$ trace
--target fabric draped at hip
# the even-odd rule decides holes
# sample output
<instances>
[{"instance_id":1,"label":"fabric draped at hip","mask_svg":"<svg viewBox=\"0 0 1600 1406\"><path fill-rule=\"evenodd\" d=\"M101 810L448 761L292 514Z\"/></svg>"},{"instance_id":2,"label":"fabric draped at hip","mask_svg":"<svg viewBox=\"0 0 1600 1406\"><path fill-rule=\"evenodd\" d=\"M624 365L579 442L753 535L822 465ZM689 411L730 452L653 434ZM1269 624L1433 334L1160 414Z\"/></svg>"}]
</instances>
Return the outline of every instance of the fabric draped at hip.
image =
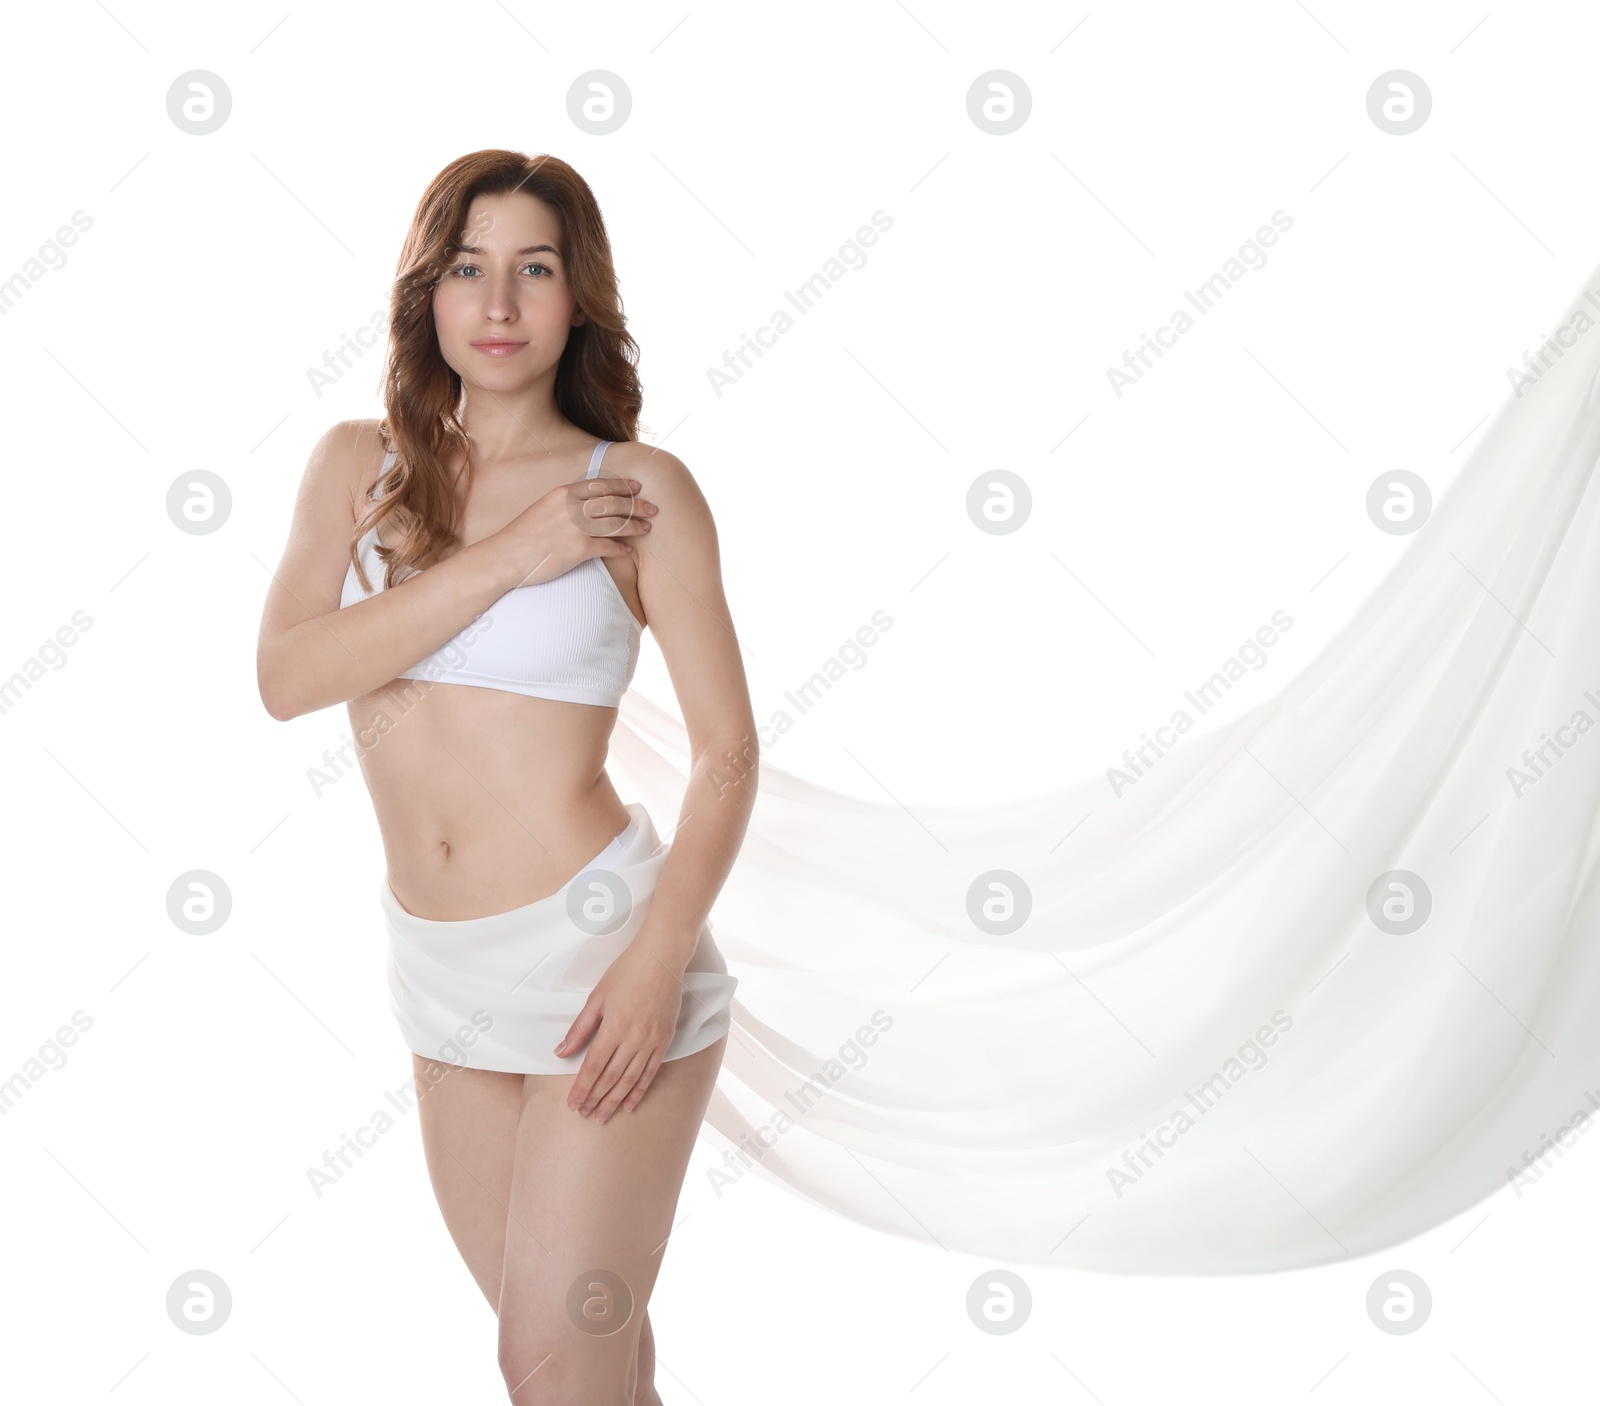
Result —
<instances>
[{"instance_id":1,"label":"fabric draped at hip","mask_svg":"<svg viewBox=\"0 0 1600 1406\"><path fill-rule=\"evenodd\" d=\"M553 1053L606 969L633 939L647 915L657 880L671 846L662 843L643 804L628 804L629 824L555 893L507 912L458 921L419 918L401 907L385 875L378 886L389 935L387 974L392 1008L409 1049L422 1057L476 1069L553 1075L579 1072L593 1039L563 1058ZM739 980L730 975L707 922L685 973L677 1027L663 1059L676 1059L706 1048L727 1032L729 1007Z\"/></svg>"}]
</instances>

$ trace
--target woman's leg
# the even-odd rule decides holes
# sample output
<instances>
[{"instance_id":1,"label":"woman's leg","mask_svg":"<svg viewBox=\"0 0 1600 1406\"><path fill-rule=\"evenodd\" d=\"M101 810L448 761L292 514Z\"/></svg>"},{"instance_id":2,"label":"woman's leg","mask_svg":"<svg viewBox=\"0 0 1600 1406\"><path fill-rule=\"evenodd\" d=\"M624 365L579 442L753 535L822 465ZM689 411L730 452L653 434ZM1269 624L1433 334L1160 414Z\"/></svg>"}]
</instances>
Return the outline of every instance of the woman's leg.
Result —
<instances>
[{"instance_id":1,"label":"woman's leg","mask_svg":"<svg viewBox=\"0 0 1600 1406\"><path fill-rule=\"evenodd\" d=\"M653 1331L647 1310L641 1318L640 1340L636 1357L636 1378L632 1406L665 1406L654 1385L655 1357Z\"/></svg>"},{"instance_id":2,"label":"woman's leg","mask_svg":"<svg viewBox=\"0 0 1600 1406\"><path fill-rule=\"evenodd\" d=\"M426 1165L447 1228L471 1274L493 1309L499 1309L517 1128L523 1104L523 1075L452 1067L439 1079L440 1064L412 1055L416 1086L424 1092L418 1103ZM636 1367L638 1383L633 1406L661 1406L653 1384L655 1355L652 1328L647 1311L641 1319Z\"/></svg>"},{"instance_id":3,"label":"woman's leg","mask_svg":"<svg viewBox=\"0 0 1600 1406\"><path fill-rule=\"evenodd\" d=\"M639 1107L617 1112L603 1125L566 1107L566 1098L576 1075L527 1076L516 1137L499 1308L501 1365L512 1403L581 1402L586 1406L655 1406L652 1382L640 1370L644 1315L661 1263L691 1153L708 1105L726 1043L726 1036L694 1055L663 1062Z\"/></svg>"},{"instance_id":4,"label":"woman's leg","mask_svg":"<svg viewBox=\"0 0 1600 1406\"><path fill-rule=\"evenodd\" d=\"M493 1307L498 1305L505 1239L506 1209L510 1197L515 1136L522 1105L523 1075L443 1065L412 1054L424 1153L429 1175L446 1227L475 1281Z\"/></svg>"}]
</instances>

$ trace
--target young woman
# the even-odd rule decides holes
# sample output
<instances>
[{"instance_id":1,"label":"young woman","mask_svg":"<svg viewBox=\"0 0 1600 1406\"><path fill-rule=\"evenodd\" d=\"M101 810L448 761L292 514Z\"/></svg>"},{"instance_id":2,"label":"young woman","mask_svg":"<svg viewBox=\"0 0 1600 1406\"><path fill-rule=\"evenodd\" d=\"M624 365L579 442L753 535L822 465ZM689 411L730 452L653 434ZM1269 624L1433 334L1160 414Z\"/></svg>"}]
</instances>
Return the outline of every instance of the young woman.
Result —
<instances>
[{"instance_id":1,"label":"young woman","mask_svg":"<svg viewBox=\"0 0 1600 1406\"><path fill-rule=\"evenodd\" d=\"M455 160L430 184L415 213L393 285L384 419L336 424L316 445L303 478L286 550L266 601L258 654L260 694L271 716L284 720L346 701L387 857L380 901L388 932L390 1001L413 1057L426 1162L448 1231L499 1318L500 1364L512 1402L656 1403L653 1336L646 1311L694 1142L722 1059L734 985L705 920L741 845L756 790L755 726L708 505L682 461L634 441L641 396L604 224L588 184L561 160L492 149ZM608 741L648 623L662 649L693 745L694 762L672 843L663 844L642 804L623 804L605 771Z\"/></svg>"}]
</instances>

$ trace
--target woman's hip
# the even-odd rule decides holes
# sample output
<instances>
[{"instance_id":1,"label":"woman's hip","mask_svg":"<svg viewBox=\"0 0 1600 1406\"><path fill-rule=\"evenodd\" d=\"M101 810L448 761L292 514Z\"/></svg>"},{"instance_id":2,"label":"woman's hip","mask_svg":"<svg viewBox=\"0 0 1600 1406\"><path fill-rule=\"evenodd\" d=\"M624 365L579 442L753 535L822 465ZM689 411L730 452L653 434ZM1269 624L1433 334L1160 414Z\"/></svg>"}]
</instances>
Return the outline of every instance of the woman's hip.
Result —
<instances>
[{"instance_id":1,"label":"woman's hip","mask_svg":"<svg viewBox=\"0 0 1600 1406\"><path fill-rule=\"evenodd\" d=\"M655 885L670 848L662 844L643 805L632 803L628 826L552 895L505 912L461 920L419 919L400 906L385 876L379 895L388 933L387 976L393 1010L409 1048L418 1055L468 1067L546 1074L576 1073L585 1051L562 1058L553 1053L606 968L630 943L647 916ZM678 1025L665 1059L697 1053L725 1034L737 978L731 977L707 922L684 974Z\"/></svg>"}]
</instances>

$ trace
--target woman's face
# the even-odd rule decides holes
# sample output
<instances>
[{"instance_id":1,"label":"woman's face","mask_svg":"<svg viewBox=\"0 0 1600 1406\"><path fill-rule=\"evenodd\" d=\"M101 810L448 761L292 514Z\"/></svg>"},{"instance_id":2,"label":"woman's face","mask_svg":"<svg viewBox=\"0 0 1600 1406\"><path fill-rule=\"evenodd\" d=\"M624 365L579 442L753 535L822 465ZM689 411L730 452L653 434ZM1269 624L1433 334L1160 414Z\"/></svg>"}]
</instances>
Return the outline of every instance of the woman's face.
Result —
<instances>
[{"instance_id":1,"label":"woman's face","mask_svg":"<svg viewBox=\"0 0 1600 1406\"><path fill-rule=\"evenodd\" d=\"M476 197L471 204L459 250L433 289L433 310L440 350L446 362L467 382L503 394L514 394L554 368L566 344L570 328L585 321L568 282L559 222L554 210L524 191ZM512 344L495 351L493 342Z\"/></svg>"}]
</instances>

